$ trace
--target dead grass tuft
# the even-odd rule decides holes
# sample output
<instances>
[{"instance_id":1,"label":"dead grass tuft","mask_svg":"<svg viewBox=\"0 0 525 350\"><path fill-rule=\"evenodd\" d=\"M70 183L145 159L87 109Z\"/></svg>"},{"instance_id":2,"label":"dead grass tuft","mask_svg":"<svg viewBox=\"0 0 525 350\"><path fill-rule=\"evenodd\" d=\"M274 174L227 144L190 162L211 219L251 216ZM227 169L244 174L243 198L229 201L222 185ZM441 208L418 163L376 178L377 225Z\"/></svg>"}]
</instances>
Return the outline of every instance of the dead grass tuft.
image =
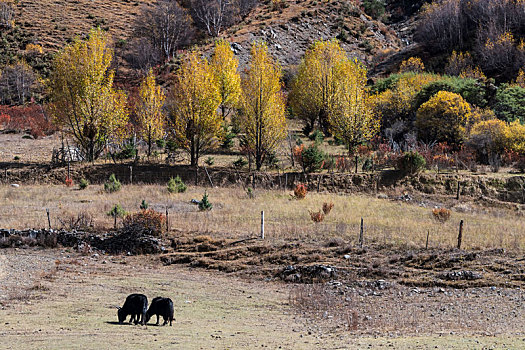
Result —
<instances>
[{"instance_id":1,"label":"dead grass tuft","mask_svg":"<svg viewBox=\"0 0 525 350\"><path fill-rule=\"evenodd\" d=\"M295 286L290 290L289 297L289 304L298 312L309 318L314 322L321 320L328 323L337 328L342 327L349 330L358 330L358 313L356 309L348 306L351 298L340 293L327 284L301 284Z\"/></svg>"}]
</instances>

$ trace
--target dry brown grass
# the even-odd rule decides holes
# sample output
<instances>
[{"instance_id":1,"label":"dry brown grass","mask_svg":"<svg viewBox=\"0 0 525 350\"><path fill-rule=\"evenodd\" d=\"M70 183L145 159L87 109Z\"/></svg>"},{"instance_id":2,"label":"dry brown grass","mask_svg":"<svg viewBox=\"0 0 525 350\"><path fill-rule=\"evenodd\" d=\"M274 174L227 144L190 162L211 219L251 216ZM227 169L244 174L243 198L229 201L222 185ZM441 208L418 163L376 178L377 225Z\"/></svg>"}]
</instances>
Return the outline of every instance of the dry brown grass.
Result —
<instances>
[{"instance_id":1,"label":"dry brown grass","mask_svg":"<svg viewBox=\"0 0 525 350\"><path fill-rule=\"evenodd\" d=\"M46 207L50 209L52 226L57 227L59 218L82 212L92 216L95 228L111 228L114 222L106 214L117 202L128 212L138 211L142 200L146 200L152 209L163 212L168 206L170 227L173 231L192 232L227 238L241 238L258 235L260 226L260 211L265 210L266 236L268 240L294 239L325 242L333 238L341 238L350 243L355 242L359 233L360 219L364 217L365 229L365 243L372 242L388 245L411 247L425 247L426 233L430 231L430 247L455 247L459 220L465 221L463 240L465 248L494 248L525 249L525 227L520 213L507 209L490 209L479 207L472 203L465 203L472 210L461 213L453 211L450 220L438 225L433 219L431 209L412 204L360 195L341 195L309 193L303 201L292 200L292 192L256 190L257 197L253 200L241 188L208 188L209 198L214 207L212 211L201 213L195 205L190 204L191 199L201 199L205 189L201 187L189 187L186 193L170 195L164 185L142 185L124 186L122 190L113 194L104 193L101 186L93 185L82 191L64 186L22 186L16 189L5 185L0 187L0 228L40 228L47 227ZM322 223L312 223L308 211L320 209L324 202L334 202L334 208Z\"/></svg>"},{"instance_id":2,"label":"dry brown grass","mask_svg":"<svg viewBox=\"0 0 525 350\"><path fill-rule=\"evenodd\" d=\"M131 33L133 22L139 11L142 4L152 3L152 0L85 0L67 1L45 0L25 0L22 6L18 5L17 23L27 29L38 38L40 44L47 49L58 50L70 39L78 35L84 34L97 25L108 28L110 33L115 40L127 38Z\"/></svg>"}]
</instances>

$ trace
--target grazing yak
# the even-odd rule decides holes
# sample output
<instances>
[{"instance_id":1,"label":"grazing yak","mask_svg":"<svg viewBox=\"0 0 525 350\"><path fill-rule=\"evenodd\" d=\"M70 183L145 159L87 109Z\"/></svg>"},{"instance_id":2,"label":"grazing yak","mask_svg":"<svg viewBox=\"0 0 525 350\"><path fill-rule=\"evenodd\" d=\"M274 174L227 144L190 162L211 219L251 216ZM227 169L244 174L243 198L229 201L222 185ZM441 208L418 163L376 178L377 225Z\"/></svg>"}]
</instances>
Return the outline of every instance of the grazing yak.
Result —
<instances>
[{"instance_id":1,"label":"grazing yak","mask_svg":"<svg viewBox=\"0 0 525 350\"><path fill-rule=\"evenodd\" d=\"M170 298L156 297L152 301L150 306L146 313L146 325L154 314L157 316L157 320L156 325L160 324L159 323L159 316L163 317L164 321L163 325L166 325L169 320L170 327L174 318L174 308L172 300Z\"/></svg>"},{"instance_id":2,"label":"grazing yak","mask_svg":"<svg viewBox=\"0 0 525 350\"><path fill-rule=\"evenodd\" d=\"M142 294L132 294L127 297L125 302L123 306L118 308L118 320L121 325L126 319L128 315L131 315L130 323L134 322L136 324L140 323L143 326L146 322L146 314L148 306L148 301L146 296Z\"/></svg>"}]
</instances>

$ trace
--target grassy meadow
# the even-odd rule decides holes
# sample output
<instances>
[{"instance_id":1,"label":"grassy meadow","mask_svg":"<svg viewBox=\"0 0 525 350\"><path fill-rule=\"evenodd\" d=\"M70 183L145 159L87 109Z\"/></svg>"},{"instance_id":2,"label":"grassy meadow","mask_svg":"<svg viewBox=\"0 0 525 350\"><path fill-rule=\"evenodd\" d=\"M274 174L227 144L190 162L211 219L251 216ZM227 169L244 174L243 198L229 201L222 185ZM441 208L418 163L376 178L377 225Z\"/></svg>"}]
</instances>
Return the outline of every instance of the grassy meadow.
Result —
<instances>
[{"instance_id":1,"label":"grassy meadow","mask_svg":"<svg viewBox=\"0 0 525 350\"><path fill-rule=\"evenodd\" d=\"M428 231L431 247L455 247L460 219L465 221L463 244L464 249L488 248L525 249L525 219L519 211L508 209L483 208L471 202L446 203L452 210L451 218L444 224L437 223L432 216L432 209L441 203L414 200L409 203L395 200L363 195L345 195L309 193L304 200L293 199L291 191L254 190L255 198L250 198L243 188L211 188L191 187L184 193L170 195L164 185L141 185L123 186L121 191L110 194L104 192L102 186L93 185L84 190L78 190L77 186L70 187L55 185L24 185L20 187L0 186L0 228L43 228L48 227L46 209L50 210L52 228L62 228L69 218L85 212L92 217L94 228L101 230L113 228L113 218L106 214L114 205L119 204L128 212L137 212L143 199L151 208L164 213L168 207L171 235L179 232L204 234L227 238L244 238L260 234L260 212L265 210L265 231L268 240L279 240L326 241L336 237L352 242L357 240L360 227L360 219L364 217L365 233L365 242L407 247L424 247ZM322 223L314 223L310 217L310 212L320 211L324 202L335 205ZM201 199L206 190L214 209L208 212L200 212L197 206L190 203L191 199Z\"/></svg>"}]
</instances>

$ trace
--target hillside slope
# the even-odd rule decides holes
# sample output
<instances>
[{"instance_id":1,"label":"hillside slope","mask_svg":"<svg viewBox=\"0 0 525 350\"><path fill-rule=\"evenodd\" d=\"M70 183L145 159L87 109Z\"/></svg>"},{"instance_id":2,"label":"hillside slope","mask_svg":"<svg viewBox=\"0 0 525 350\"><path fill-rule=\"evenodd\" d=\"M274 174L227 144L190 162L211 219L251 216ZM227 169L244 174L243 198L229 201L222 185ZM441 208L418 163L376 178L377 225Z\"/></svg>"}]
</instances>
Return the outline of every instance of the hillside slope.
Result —
<instances>
[{"instance_id":1,"label":"hillside slope","mask_svg":"<svg viewBox=\"0 0 525 350\"><path fill-rule=\"evenodd\" d=\"M365 15L361 9L352 5L348 1L340 0L319 1L315 0L284 0L282 8L276 9L271 1L261 3L240 23L228 29L223 35L231 42L240 59L241 67L248 61L250 43L256 40L263 40L268 43L270 50L284 67L297 64L307 47L316 40L337 37L342 43L343 48L350 54L368 63L372 62L374 54L395 52L405 46L394 30L384 24ZM31 35L36 43L41 44L46 52L55 52L76 36L85 34L96 25L108 30L116 42L123 39L128 39L132 33L132 25L143 4L150 4L155 0L24 0L18 5L16 20L21 29ZM207 38L199 43L204 47L208 47L212 40Z\"/></svg>"},{"instance_id":2,"label":"hillside slope","mask_svg":"<svg viewBox=\"0 0 525 350\"><path fill-rule=\"evenodd\" d=\"M131 27L134 19L139 13L141 5L150 3L154 0L76 0L72 1L60 0L23 0L17 8L16 23L24 29L33 34L39 44L43 46L45 50L58 50L68 41L76 36L87 33L91 27L100 26L108 30L116 40L128 38L131 33Z\"/></svg>"},{"instance_id":3,"label":"hillside slope","mask_svg":"<svg viewBox=\"0 0 525 350\"><path fill-rule=\"evenodd\" d=\"M403 45L401 41L394 31L382 23L364 15L361 9L350 6L347 1L335 0L322 1L312 0L305 1L287 1L287 7L281 10L274 10L271 4L262 4L255 10L240 24L231 28L226 34L230 41L237 44L233 46L240 58L241 66L248 60L250 43L257 40L263 40L267 42L271 53L276 57L283 66L297 65L305 51L315 40L337 38L341 41L342 46L350 55L370 64L374 55L382 52L399 50Z\"/></svg>"}]
</instances>

